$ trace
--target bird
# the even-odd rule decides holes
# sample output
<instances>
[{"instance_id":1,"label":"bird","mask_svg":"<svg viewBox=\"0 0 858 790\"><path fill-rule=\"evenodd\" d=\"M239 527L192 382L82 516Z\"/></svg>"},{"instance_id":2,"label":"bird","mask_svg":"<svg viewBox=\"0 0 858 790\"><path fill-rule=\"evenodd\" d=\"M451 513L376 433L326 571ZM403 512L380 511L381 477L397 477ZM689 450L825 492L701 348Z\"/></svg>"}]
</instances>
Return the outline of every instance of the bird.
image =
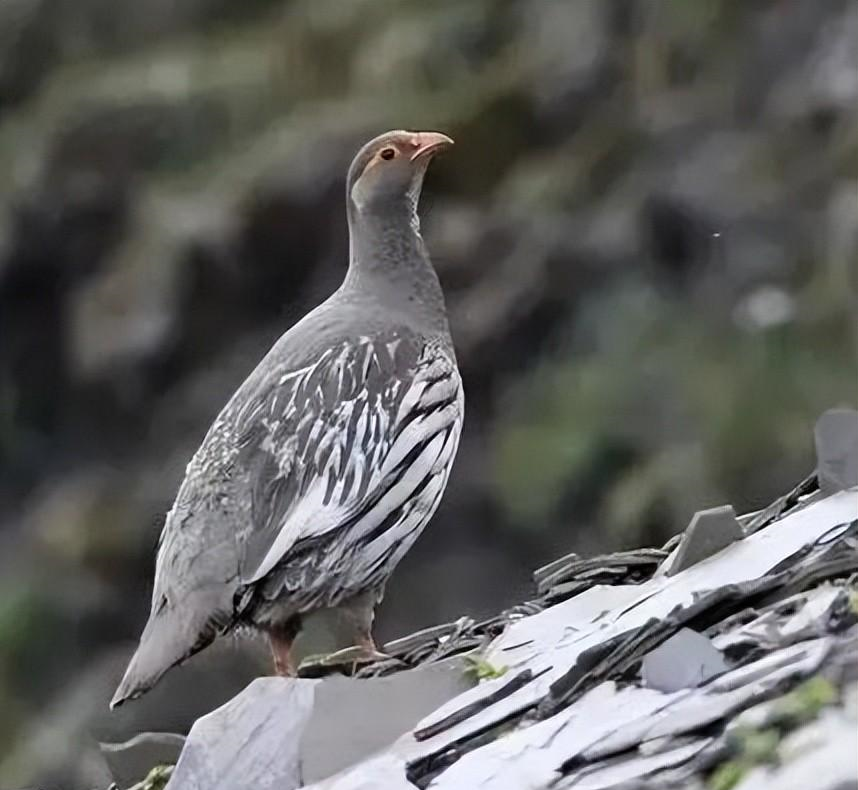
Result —
<instances>
[{"instance_id":1,"label":"bird","mask_svg":"<svg viewBox=\"0 0 858 790\"><path fill-rule=\"evenodd\" d=\"M295 676L292 644L300 630L302 617L319 610L334 610L347 625L355 647L370 657L378 654L372 634L374 612L390 575L432 517L441 500L458 447L464 416L464 396L441 286L420 231L418 202L429 162L454 142L441 132L395 130L372 139L359 149L348 170L345 189L350 255L341 287L280 337L219 413L189 463L159 539L150 614L135 651L111 702L112 708L144 694L168 671L225 634L248 629L268 636L276 675Z\"/></svg>"}]
</instances>

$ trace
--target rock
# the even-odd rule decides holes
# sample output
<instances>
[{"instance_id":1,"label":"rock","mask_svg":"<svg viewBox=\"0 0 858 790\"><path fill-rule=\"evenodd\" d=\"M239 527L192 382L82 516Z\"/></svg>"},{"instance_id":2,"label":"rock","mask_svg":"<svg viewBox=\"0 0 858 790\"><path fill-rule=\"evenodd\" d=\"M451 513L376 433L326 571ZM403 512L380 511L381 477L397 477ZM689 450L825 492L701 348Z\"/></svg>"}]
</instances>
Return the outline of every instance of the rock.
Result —
<instances>
[{"instance_id":1,"label":"rock","mask_svg":"<svg viewBox=\"0 0 858 790\"><path fill-rule=\"evenodd\" d=\"M325 779L393 743L398 737L411 730L424 716L475 684L465 672L465 663L459 659L453 659L382 677L362 680L337 677L330 677L317 685L313 711L303 733L300 758L303 782L309 783Z\"/></svg>"},{"instance_id":2,"label":"rock","mask_svg":"<svg viewBox=\"0 0 858 790\"><path fill-rule=\"evenodd\" d=\"M357 679L333 676L322 680L259 678L227 704L198 720L193 726L169 784L170 790L285 790L327 778L381 750L414 727L422 717L472 685L460 660L454 659L379 678Z\"/></svg>"},{"instance_id":3,"label":"rock","mask_svg":"<svg viewBox=\"0 0 858 790\"><path fill-rule=\"evenodd\" d=\"M129 787L133 784L146 778L153 766L172 766L176 763L185 741L184 736L170 733L141 733L128 741L116 744L101 743L101 752L105 759L114 781L122 788Z\"/></svg>"},{"instance_id":4,"label":"rock","mask_svg":"<svg viewBox=\"0 0 858 790\"><path fill-rule=\"evenodd\" d=\"M858 486L858 411L850 409L833 409L825 412L816 423L814 434L817 458L817 472L820 488L827 494Z\"/></svg>"},{"instance_id":5,"label":"rock","mask_svg":"<svg viewBox=\"0 0 858 790\"><path fill-rule=\"evenodd\" d=\"M673 576L685 569L712 556L743 537L743 533L732 506L727 505L697 512L683 534L679 544L672 556L665 560L665 575Z\"/></svg>"},{"instance_id":6,"label":"rock","mask_svg":"<svg viewBox=\"0 0 858 790\"><path fill-rule=\"evenodd\" d=\"M240 694L225 705L200 719L193 726L175 769L167 786L168 790L290 790L300 786L300 736L312 711L316 681L261 678L254 681Z\"/></svg>"},{"instance_id":7,"label":"rock","mask_svg":"<svg viewBox=\"0 0 858 790\"><path fill-rule=\"evenodd\" d=\"M665 692L670 692L685 688L695 688L715 676L727 670L728 666L721 653L716 649L708 638L688 628L683 628L676 634L644 657L642 664L642 678L646 686Z\"/></svg>"}]
</instances>

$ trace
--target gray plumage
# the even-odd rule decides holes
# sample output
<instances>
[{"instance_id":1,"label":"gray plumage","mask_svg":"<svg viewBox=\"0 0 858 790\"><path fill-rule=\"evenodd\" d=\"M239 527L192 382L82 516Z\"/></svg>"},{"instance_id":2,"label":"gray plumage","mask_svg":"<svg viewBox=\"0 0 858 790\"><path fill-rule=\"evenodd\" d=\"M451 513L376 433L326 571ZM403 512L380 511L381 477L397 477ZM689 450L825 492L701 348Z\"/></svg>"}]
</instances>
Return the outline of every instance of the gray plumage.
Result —
<instances>
[{"instance_id":1,"label":"gray plumage","mask_svg":"<svg viewBox=\"0 0 858 790\"><path fill-rule=\"evenodd\" d=\"M351 244L348 273L340 289L282 336L222 410L190 463L159 542L151 613L138 648L112 701L113 706L144 693L169 669L232 628L247 625L277 634L303 614L319 609L355 606L366 629L388 576L428 522L440 501L458 444L463 418L463 394L439 283L420 235L416 206L430 156L453 141L436 133L391 132L368 143L356 156L347 178L347 204Z\"/></svg>"}]
</instances>

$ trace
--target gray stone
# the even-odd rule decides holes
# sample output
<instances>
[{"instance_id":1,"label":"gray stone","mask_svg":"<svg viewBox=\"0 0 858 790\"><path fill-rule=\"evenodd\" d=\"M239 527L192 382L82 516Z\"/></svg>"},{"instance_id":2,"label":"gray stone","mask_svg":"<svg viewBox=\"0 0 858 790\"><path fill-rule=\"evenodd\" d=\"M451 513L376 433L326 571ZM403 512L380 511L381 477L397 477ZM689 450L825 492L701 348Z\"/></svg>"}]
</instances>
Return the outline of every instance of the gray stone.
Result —
<instances>
[{"instance_id":1,"label":"gray stone","mask_svg":"<svg viewBox=\"0 0 858 790\"><path fill-rule=\"evenodd\" d=\"M858 411L850 409L831 409L822 414L816 423L814 435L817 459L817 471L820 488L827 494L858 486Z\"/></svg>"},{"instance_id":2,"label":"gray stone","mask_svg":"<svg viewBox=\"0 0 858 790\"><path fill-rule=\"evenodd\" d=\"M669 566L665 575L672 576L712 556L743 537L743 533L732 506L726 505L719 507L696 512L680 541L672 559L668 559Z\"/></svg>"},{"instance_id":3,"label":"gray stone","mask_svg":"<svg viewBox=\"0 0 858 790\"><path fill-rule=\"evenodd\" d=\"M369 759L415 727L421 718L474 685L463 659L455 658L385 677L366 679L331 676L321 680L266 678L256 680L230 702L195 722L168 788L172 790L285 790L329 778L356 762Z\"/></svg>"},{"instance_id":4,"label":"gray stone","mask_svg":"<svg viewBox=\"0 0 858 790\"><path fill-rule=\"evenodd\" d=\"M567 780L556 785L557 790L567 788L577 790L627 790L630 783L639 783L651 775L690 761L711 744L712 739L702 738L651 755L633 751L628 759L590 766L569 776Z\"/></svg>"},{"instance_id":5,"label":"gray stone","mask_svg":"<svg viewBox=\"0 0 858 790\"><path fill-rule=\"evenodd\" d=\"M361 680L336 676L328 677L316 687L315 704L301 740L300 758L303 780L308 783L326 778L390 745L400 736L413 729L422 718L474 685L476 681L467 674L465 662L457 657L449 660L384 677Z\"/></svg>"},{"instance_id":6,"label":"gray stone","mask_svg":"<svg viewBox=\"0 0 858 790\"><path fill-rule=\"evenodd\" d=\"M410 783L406 777L404 760L400 757L388 753L367 761L354 769L338 775L316 784L306 786L306 790L417 790L416 786Z\"/></svg>"},{"instance_id":7,"label":"gray stone","mask_svg":"<svg viewBox=\"0 0 858 790\"><path fill-rule=\"evenodd\" d=\"M121 787L127 787L144 779L154 765L175 765L185 743L184 736L171 733L142 733L123 743L101 743L100 747L115 783Z\"/></svg>"},{"instance_id":8,"label":"gray stone","mask_svg":"<svg viewBox=\"0 0 858 790\"><path fill-rule=\"evenodd\" d=\"M672 768L696 757L711 741L710 737L694 737L694 733L717 721L725 720L757 701L770 697L774 689L784 688L815 673L831 648L831 640L826 636L805 645L786 647L734 674L729 683L716 681L698 688L667 693L632 685L620 688L612 680L601 684L549 719L533 724L526 723L466 755L430 783L430 790L489 790L563 788L598 790L624 786L622 782ZM634 785L650 789L663 787L656 778L651 785Z\"/></svg>"},{"instance_id":9,"label":"gray stone","mask_svg":"<svg viewBox=\"0 0 858 790\"><path fill-rule=\"evenodd\" d=\"M648 687L667 692L696 687L718 674L726 671L727 665L721 653L716 649L708 638L688 628L684 628L644 657L642 665L642 678Z\"/></svg>"},{"instance_id":10,"label":"gray stone","mask_svg":"<svg viewBox=\"0 0 858 790\"><path fill-rule=\"evenodd\" d=\"M197 721L192 728L175 770L167 786L168 790L293 790L301 785L300 758L301 736L312 712L316 686L320 681L269 677L257 679L231 701Z\"/></svg>"}]
</instances>

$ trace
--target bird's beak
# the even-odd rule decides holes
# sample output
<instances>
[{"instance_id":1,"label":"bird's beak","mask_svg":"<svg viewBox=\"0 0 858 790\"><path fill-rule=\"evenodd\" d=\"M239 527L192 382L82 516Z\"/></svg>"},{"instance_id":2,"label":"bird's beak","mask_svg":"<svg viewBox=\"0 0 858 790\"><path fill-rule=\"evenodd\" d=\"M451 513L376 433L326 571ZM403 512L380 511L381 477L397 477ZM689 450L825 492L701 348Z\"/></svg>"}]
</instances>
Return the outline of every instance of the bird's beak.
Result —
<instances>
[{"instance_id":1,"label":"bird's beak","mask_svg":"<svg viewBox=\"0 0 858 790\"><path fill-rule=\"evenodd\" d=\"M454 141L448 136L438 132L419 132L413 134L412 138L415 149L409 160L413 162L422 157L432 155L453 145Z\"/></svg>"}]
</instances>

